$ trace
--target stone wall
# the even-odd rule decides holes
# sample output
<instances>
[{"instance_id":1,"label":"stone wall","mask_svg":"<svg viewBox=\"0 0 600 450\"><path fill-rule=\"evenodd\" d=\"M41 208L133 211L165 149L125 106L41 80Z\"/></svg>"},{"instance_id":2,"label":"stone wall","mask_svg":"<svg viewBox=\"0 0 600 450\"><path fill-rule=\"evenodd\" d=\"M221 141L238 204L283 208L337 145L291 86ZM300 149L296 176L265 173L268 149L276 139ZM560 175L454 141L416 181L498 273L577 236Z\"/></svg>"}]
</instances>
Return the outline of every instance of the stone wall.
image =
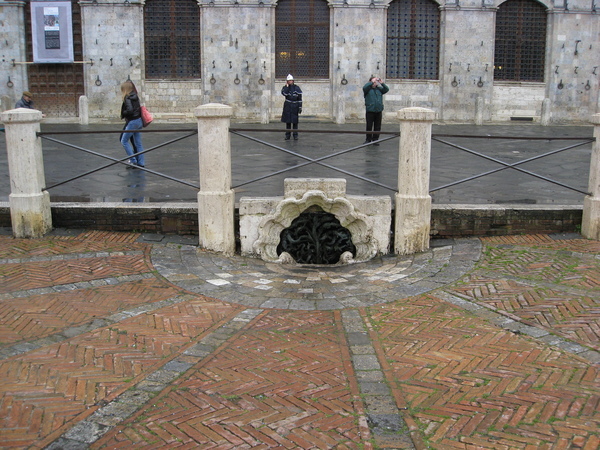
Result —
<instances>
[{"instance_id":1,"label":"stone wall","mask_svg":"<svg viewBox=\"0 0 600 450\"><path fill-rule=\"evenodd\" d=\"M119 120L121 103L120 84L128 79L133 81L141 94L141 100L145 101L143 46L143 31L142 8L140 4L110 3L94 5L89 2L80 2L82 16L83 60L93 60L93 65L84 64L85 91L89 104L89 120Z\"/></svg>"},{"instance_id":2,"label":"stone wall","mask_svg":"<svg viewBox=\"0 0 600 450\"><path fill-rule=\"evenodd\" d=\"M24 41L25 20L23 12L23 6L24 2L20 1L0 1L0 96L2 99L2 110L12 109L17 101L20 99L23 91L28 89L27 65L13 64L13 61L18 62L26 61L25 40Z\"/></svg>"},{"instance_id":3,"label":"stone wall","mask_svg":"<svg viewBox=\"0 0 600 450\"><path fill-rule=\"evenodd\" d=\"M578 231L581 224L582 214L582 207L574 206L563 207L508 205L499 206L487 205L433 205L431 217L431 238L453 238L458 237L570 232ZM52 203L52 219L54 228L72 228L120 231L138 231L167 234L198 235L197 204L126 204L96 203L92 204ZM0 227L9 228L11 224L8 202L0 203Z\"/></svg>"},{"instance_id":4,"label":"stone wall","mask_svg":"<svg viewBox=\"0 0 600 450\"><path fill-rule=\"evenodd\" d=\"M84 64L85 92L89 102L89 116L92 121L117 120L120 105L119 84L130 77L142 91L142 98L159 120L188 119L197 105L208 103L223 103L233 107L235 121L278 121L282 103L280 92L285 80L275 78L275 0L241 0L236 6L229 0L199 1L200 14L202 78L193 80L150 80L145 78L143 1L81 0L84 59L94 64ZM438 119L448 122L505 121L515 116L530 117L543 123L581 123L600 110L600 67L598 61L600 42L600 14L593 11L590 0L541 0L548 10L548 31L544 83L493 82L495 17L501 0L440 0L441 28L438 80L387 80L391 90L385 97L387 121L398 109L411 106L427 107L435 111ZM305 93L304 115L339 122L364 120L364 104L361 88L372 74L386 75L385 61L387 9L390 0L330 0L330 58L328 79L308 80L294 75ZM27 65L12 65L12 60L25 61L24 2L0 0L0 74L0 95L3 109L13 105L27 86Z\"/></svg>"},{"instance_id":5,"label":"stone wall","mask_svg":"<svg viewBox=\"0 0 600 450\"><path fill-rule=\"evenodd\" d=\"M203 103L203 93L201 81L180 81L176 80L164 81L156 81L146 80L144 84L144 96L145 102L153 113L156 120L164 121L173 120L186 120L191 122L195 120L193 112L195 107Z\"/></svg>"},{"instance_id":6,"label":"stone wall","mask_svg":"<svg viewBox=\"0 0 600 450\"><path fill-rule=\"evenodd\" d=\"M527 118L531 118L537 121L541 121L542 113L542 106L545 96L545 86L541 83L529 83L525 86L521 84L511 83L504 83L496 82L493 87L493 92L492 103L496 106L492 112L492 121L504 121L511 120L511 117Z\"/></svg>"}]
</instances>

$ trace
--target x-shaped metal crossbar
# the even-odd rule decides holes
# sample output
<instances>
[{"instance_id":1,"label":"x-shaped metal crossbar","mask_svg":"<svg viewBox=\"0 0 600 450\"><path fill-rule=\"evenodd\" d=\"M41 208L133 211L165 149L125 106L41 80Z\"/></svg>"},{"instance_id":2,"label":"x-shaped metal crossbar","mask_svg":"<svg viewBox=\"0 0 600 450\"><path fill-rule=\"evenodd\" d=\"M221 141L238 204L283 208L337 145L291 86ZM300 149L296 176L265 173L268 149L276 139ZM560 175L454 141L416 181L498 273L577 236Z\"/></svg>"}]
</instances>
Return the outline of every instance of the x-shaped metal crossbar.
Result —
<instances>
[{"instance_id":1,"label":"x-shaped metal crossbar","mask_svg":"<svg viewBox=\"0 0 600 450\"><path fill-rule=\"evenodd\" d=\"M236 130L230 129L231 133L262 144L272 148L297 157L306 160L305 162L244 182L232 187L237 188L258 181L312 164L316 164L375 185L379 186L392 191L397 191L397 189L368 178L322 162L322 161L348 153L371 145L371 143L366 143L317 158L311 158L307 156L262 140L243 134ZM393 133L392 136L379 139L378 144L398 137L398 133ZM382 132L377 132L381 134L389 134Z\"/></svg>"},{"instance_id":2,"label":"x-shaped metal crossbar","mask_svg":"<svg viewBox=\"0 0 600 450\"><path fill-rule=\"evenodd\" d=\"M503 166L501 167L456 181L430 190L430 192L434 192L443 189L462 183L469 181L507 169L512 169L560 186L586 195L590 195L590 193L543 176L517 166L545 157L549 156L574 148L589 144L595 140L594 138L586 139L579 143L529 158L512 164L483 154L470 149L444 140L439 137L444 135L433 135L431 139L452 147L494 162ZM581 138L553 139L545 138L526 138L529 140L568 140L575 139L580 140ZM498 137L494 137L500 139L516 139L513 137L508 137L504 138ZM485 138L489 139L493 137L482 136L481 138ZM467 137L465 136L446 136L449 137ZM469 138L475 138L478 136L469 136Z\"/></svg>"},{"instance_id":3,"label":"x-shaped metal crossbar","mask_svg":"<svg viewBox=\"0 0 600 450\"><path fill-rule=\"evenodd\" d=\"M40 138L57 143L112 161L112 162L88 171L63 181L59 182L47 187L42 190L48 190L86 176L117 164L122 164L127 166L131 166L135 168L173 181L199 189L198 185L172 177L168 175L139 166L133 165L128 162L129 156L119 159L106 155L47 136L47 134L75 134L67 132L57 132L53 133L37 133ZM137 153L138 154L144 154L157 149L187 138L197 134L197 130L174 130L176 131L192 131L190 134L170 140ZM95 132L98 133L107 133L105 132ZM173 130L165 130L172 132ZM93 131L86 133L94 133ZM119 133L117 132L109 132L112 133Z\"/></svg>"}]
</instances>

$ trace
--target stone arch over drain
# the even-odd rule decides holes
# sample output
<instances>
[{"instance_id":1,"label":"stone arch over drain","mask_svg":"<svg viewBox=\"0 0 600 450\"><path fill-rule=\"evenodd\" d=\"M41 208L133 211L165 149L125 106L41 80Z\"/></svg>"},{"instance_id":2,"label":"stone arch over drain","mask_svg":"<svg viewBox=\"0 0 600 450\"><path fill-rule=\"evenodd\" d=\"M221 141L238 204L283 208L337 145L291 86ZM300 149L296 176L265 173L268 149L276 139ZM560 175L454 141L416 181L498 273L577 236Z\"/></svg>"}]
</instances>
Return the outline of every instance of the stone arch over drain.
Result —
<instances>
[{"instance_id":1,"label":"stone arch over drain","mask_svg":"<svg viewBox=\"0 0 600 450\"><path fill-rule=\"evenodd\" d=\"M290 227L293 221L300 216L303 212L318 209L331 214L339 221L340 225L350 231L352 242L356 249L354 257L344 257L341 263L360 262L369 260L377 254L379 246L365 215L357 212L351 202L347 199L342 197L330 198L322 191L308 191L300 198L286 198L277 205L275 213L264 217L259 226L259 236L253 247L256 254L266 261L292 262L278 254L277 249L280 243L280 238L282 231Z\"/></svg>"}]
</instances>

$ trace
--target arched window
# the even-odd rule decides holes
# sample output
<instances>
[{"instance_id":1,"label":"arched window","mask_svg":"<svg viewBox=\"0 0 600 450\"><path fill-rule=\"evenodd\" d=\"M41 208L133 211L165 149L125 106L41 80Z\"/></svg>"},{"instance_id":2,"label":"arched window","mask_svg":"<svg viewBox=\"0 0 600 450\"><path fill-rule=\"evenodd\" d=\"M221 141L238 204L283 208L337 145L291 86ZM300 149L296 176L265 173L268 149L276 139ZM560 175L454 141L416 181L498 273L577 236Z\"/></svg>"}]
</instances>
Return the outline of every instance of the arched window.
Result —
<instances>
[{"instance_id":1,"label":"arched window","mask_svg":"<svg viewBox=\"0 0 600 450\"><path fill-rule=\"evenodd\" d=\"M330 16L329 7L326 0L280 0L276 8L276 77L284 77L289 73L299 77L308 78L329 78L329 38Z\"/></svg>"},{"instance_id":2,"label":"arched window","mask_svg":"<svg viewBox=\"0 0 600 450\"><path fill-rule=\"evenodd\" d=\"M200 13L198 4L196 0L146 0L144 10L144 29L146 78L163 79L188 79L201 77L200 66Z\"/></svg>"},{"instance_id":3,"label":"arched window","mask_svg":"<svg viewBox=\"0 0 600 450\"><path fill-rule=\"evenodd\" d=\"M547 28L547 17L546 8L541 4L533 0L509 0L499 6L496 16L496 24L494 70L494 80L521 81L536 81L540 82L544 80L544 74Z\"/></svg>"},{"instance_id":4,"label":"arched window","mask_svg":"<svg viewBox=\"0 0 600 450\"><path fill-rule=\"evenodd\" d=\"M404 79L438 79L440 28L440 18L439 5L431 0L395 0L390 3L387 13L387 70L386 77Z\"/></svg>"}]
</instances>

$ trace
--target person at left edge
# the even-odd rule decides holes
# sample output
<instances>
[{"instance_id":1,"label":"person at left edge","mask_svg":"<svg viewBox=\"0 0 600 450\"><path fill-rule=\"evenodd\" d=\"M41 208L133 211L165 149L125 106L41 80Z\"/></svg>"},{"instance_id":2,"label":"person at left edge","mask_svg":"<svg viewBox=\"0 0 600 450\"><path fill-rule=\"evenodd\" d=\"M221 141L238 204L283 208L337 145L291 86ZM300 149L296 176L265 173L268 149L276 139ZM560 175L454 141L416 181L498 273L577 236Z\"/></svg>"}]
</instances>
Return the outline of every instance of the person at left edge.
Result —
<instances>
[{"instance_id":1,"label":"person at left edge","mask_svg":"<svg viewBox=\"0 0 600 450\"><path fill-rule=\"evenodd\" d=\"M129 163L135 166L145 167L144 159L143 148L140 132L135 130L141 130L143 126L141 115L141 106L134 83L128 80L121 84L121 90L123 101L121 108L121 119L125 119L126 123L124 131L121 136L121 142L129 158ZM132 136L136 147L135 152L129 141ZM129 165L128 168L134 168Z\"/></svg>"},{"instance_id":2,"label":"person at left edge","mask_svg":"<svg viewBox=\"0 0 600 450\"><path fill-rule=\"evenodd\" d=\"M33 94L29 91L24 91L20 100L16 102L15 107L15 109L21 108L30 109L34 109ZM44 114L41 115L44 119L47 116Z\"/></svg>"},{"instance_id":3,"label":"person at left edge","mask_svg":"<svg viewBox=\"0 0 600 450\"><path fill-rule=\"evenodd\" d=\"M285 86L282 88L281 93L285 98L281 120L281 122L286 123L286 130L285 139L289 140L291 136L291 131L292 125L294 130L298 129L299 116L302 112L302 92L299 86L294 83L294 79L292 75L288 74ZM296 130L293 134L294 140L298 140L298 133Z\"/></svg>"},{"instance_id":4,"label":"person at left edge","mask_svg":"<svg viewBox=\"0 0 600 450\"><path fill-rule=\"evenodd\" d=\"M16 102L15 109L22 108L33 109L33 96L31 92L27 91L24 91L20 100Z\"/></svg>"}]
</instances>

